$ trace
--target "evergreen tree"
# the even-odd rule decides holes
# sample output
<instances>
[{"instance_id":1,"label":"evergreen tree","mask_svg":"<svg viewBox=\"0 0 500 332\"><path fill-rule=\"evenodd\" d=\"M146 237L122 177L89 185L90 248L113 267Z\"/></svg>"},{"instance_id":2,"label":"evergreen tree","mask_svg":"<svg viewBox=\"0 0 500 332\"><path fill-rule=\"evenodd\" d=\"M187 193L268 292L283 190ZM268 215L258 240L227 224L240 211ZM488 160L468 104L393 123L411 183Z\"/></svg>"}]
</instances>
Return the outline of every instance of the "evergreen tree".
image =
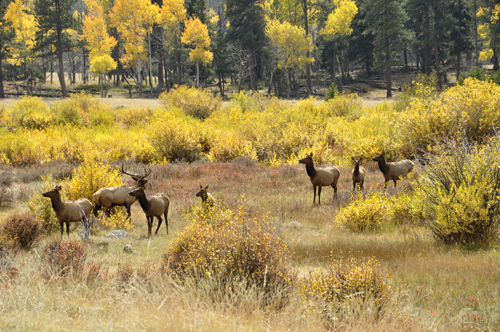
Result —
<instances>
[{"instance_id":1,"label":"evergreen tree","mask_svg":"<svg viewBox=\"0 0 500 332\"><path fill-rule=\"evenodd\" d=\"M367 33L372 33L374 37L374 44L375 66L379 68L385 68L387 85L387 98L392 97L391 67L395 62L395 53L401 50L402 46L402 41L405 34L405 24L407 20L406 12L403 10L401 2L390 0L365 0L361 2L361 8L366 18Z\"/></svg>"},{"instance_id":2,"label":"evergreen tree","mask_svg":"<svg viewBox=\"0 0 500 332\"><path fill-rule=\"evenodd\" d=\"M2 62L8 57L9 53L9 43L14 37L14 31L12 28L10 23L4 18L10 1L0 0L0 98L5 98L3 82L3 73Z\"/></svg>"},{"instance_id":3,"label":"evergreen tree","mask_svg":"<svg viewBox=\"0 0 500 332\"><path fill-rule=\"evenodd\" d=\"M251 86L253 90L257 90L257 73L260 69L263 49L266 42L265 27L265 18L263 9L259 4L257 0L226 0L226 16L230 25L226 35L229 42L239 40L242 44L243 48L250 53L248 64L248 68L250 73Z\"/></svg>"},{"instance_id":4,"label":"evergreen tree","mask_svg":"<svg viewBox=\"0 0 500 332\"><path fill-rule=\"evenodd\" d=\"M64 73L63 52L72 49L74 45L68 33L68 29L75 28L78 22L73 16L73 6L77 0L35 0L35 14L39 27L37 34L37 49L42 49L50 45L57 56L59 64L59 68L58 75L62 93L64 97L68 96L65 82Z\"/></svg>"}]
</instances>

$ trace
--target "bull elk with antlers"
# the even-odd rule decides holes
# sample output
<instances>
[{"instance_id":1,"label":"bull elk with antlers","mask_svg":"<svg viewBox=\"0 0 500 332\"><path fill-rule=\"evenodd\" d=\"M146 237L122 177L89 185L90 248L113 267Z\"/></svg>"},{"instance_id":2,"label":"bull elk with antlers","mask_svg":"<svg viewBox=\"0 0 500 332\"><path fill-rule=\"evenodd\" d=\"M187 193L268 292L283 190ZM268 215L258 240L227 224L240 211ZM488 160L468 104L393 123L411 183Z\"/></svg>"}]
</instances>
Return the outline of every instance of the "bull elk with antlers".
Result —
<instances>
[{"instance_id":1,"label":"bull elk with antlers","mask_svg":"<svg viewBox=\"0 0 500 332\"><path fill-rule=\"evenodd\" d=\"M61 235L63 237L64 223L66 223L67 234L69 238L69 230L70 222L77 222L82 221L83 218L90 216L92 210L92 206L91 202L87 199L79 199L75 201L71 201L67 200L63 201L60 196L61 186L56 186L55 188L47 192L42 193L43 196L51 199L52 206L55 212L60 224L61 228Z\"/></svg>"},{"instance_id":2,"label":"bull elk with antlers","mask_svg":"<svg viewBox=\"0 0 500 332\"><path fill-rule=\"evenodd\" d=\"M131 213L130 209L132 205L136 200L136 197L129 195L129 193L138 187L144 187L147 182L146 177L151 174L151 169L150 169L142 174L134 174L126 172L122 164L121 172L117 175L124 174L131 176L134 181L136 181L136 185L133 186L129 185L123 185L118 187L102 188L93 194L94 207L93 210L95 216L97 216L97 212L104 206L106 209L106 214L109 218L111 208L118 206L125 206L126 208L129 220L131 217Z\"/></svg>"}]
</instances>

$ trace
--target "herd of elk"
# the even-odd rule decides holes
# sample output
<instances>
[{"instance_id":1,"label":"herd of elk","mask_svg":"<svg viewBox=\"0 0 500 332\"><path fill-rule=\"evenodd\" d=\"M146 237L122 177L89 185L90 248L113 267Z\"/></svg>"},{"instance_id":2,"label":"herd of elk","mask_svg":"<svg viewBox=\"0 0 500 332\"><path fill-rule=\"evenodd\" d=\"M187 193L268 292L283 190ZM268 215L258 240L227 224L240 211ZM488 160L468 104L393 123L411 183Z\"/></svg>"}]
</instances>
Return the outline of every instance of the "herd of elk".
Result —
<instances>
[{"instance_id":1,"label":"herd of elk","mask_svg":"<svg viewBox=\"0 0 500 332\"><path fill-rule=\"evenodd\" d=\"M77 222L89 217L92 211L96 217L99 209L105 207L108 218L111 209L116 206L125 206L130 223L131 213L130 208L137 199L146 216L148 225L148 236L151 236L154 217L158 218L158 226L155 232L156 236L162 223L162 214L165 219L167 235L168 233L168 212L170 201L167 195L160 193L149 196L145 194L146 177L151 174L151 168L142 174L134 174L126 172L122 164L121 172L117 176L123 174L129 175L135 181L135 185L123 185L118 187L102 188L93 194L94 205L87 199L79 199L75 201L62 200L60 196L61 186L57 186L52 190L43 193L42 195L51 199L52 206L55 212L61 227L61 237L64 232L64 223L66 223L66 229L69 237L69 223ZM316 189L318 189L318 204L321 204L321 192L323 186L331 186L334 190L333 200L337 199L337 185L340 175L339 168L332 166L316 169L312 158L314 153L310 153L304 158L299 160L299 163L305 164L306 171L313 186L314 193L313 204L315 204L316 196ZM371 160L377 162L385 180L384 190L387 186L388 181L392 180L396 189L396 181L408 175L414 167L414 163L408 159L396 162L386 162L384 155L378 155ZM352 158L355 163L355 167L352 171L353 191L355 190L357 183L362 191L367 169L360 165L361 160ZM200 189L196 196L202 198L202 203L205 208L213 207L215 202L214 198L208 191L208 185L204 187L200 185Z\"/></svg>"}]
</instances>

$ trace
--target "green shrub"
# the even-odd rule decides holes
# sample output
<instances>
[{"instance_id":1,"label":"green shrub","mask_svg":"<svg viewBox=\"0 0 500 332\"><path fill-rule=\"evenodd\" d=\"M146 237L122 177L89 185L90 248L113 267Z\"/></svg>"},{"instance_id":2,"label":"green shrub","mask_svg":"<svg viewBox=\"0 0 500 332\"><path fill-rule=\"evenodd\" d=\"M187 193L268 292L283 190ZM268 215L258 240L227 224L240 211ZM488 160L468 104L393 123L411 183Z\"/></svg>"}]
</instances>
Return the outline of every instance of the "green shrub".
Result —
<instances>
[{"instance_id":1,"label":"green shrub","mask_svg":"<svg viewBox=\"0 0 500 332\"><path fill-rule=\"evenodd\" d=\"M58 278L71 277L79 279L82 278L85 268L85 264L87 256L86 249L81 241L57 239L46 245L41 256L42 260L41 271L42 277L47 280Z\"/></svg>"},{"instance_id":2,"label":"green shrub","mask_svg":"<svg viewBox=\"0 0 500 332\"><path fill-rule=\"evenodd\" d=\"M482 68L477 67L472 69L471 70L468 75L464 73L461 74L457 80L458 85L463 85L465 81L465 79L470 77L471 78L481 81L485 81L487 80L487 76L485 70Z\"/></svg>"},{"instance_id":3,"label":"green shrub","mask_svg":"<svg viewBox=\"0 0 500 332\"><path fill-rule=\"evenodd\" d=\"M334 98L340 93L335 83L333 82L332 82L328 89L327 93L325 95L324 101L326 102Z\"/></svg>"},{"instance_id":4,"label":"green shrub","mask_svg":"<svg viewBox=\"0 0 500 332\"><path fill-rule=\"evenodd\" d=\"M337 320L344 314L352 313L363 304L377 312L380 311L390 298L391 294L390 287L391 276L384 276L380 271L380 263L375 259L371 259L365 262L359 263L353 258L346 262L342 260L334 261L331 266L326 272L318 271L311 271L309 277L302 282L300 290L305 308L319 312L326 321L327 325L334 325Z\"/></svg>"},{"instance_id":5,"label":"green shrub","mask_svg":"<svg viewBox=\"0 0 500 332\"><path fill-rule=\"evenodd\" d=\"M33 245L34 241L39 237L42 227L42 223L36 219L35 215L31 213L15 213L10 215L2 222L0 230L8 237L12 239L13 243L18 245L23 248L27 248Z\"/></svg>"},{"instance_id":6,"label":"green shrub","mask_svg":"<svg viewBox=\"0 0 500 332\"><path fill-rule=\"evenodd\" d=\"M490 81L496 83L494 84L500 85L500 70L497 71L493 74L491 75L489 79Z\"/></svg>"},{"instance_id":7,"label":"green shrub","mask_svg":"<svg viewBox=\"0 0 500 332\"><path fill-rule=\"evenodd\" d=\"M159 96L160 102L166 108L174 107L182 109L189 115L196 118L203 119L208 118L219 106L222 98L213 96L209 89L196 88L194 87L189 88L183 85L173 89L168 92L164 92Z\"/></svg>"},{"instance_id":8,"label":"green shrub","mask_svg":"<svg viewBox=\"0 0 500 332\"><path fill-rule=\"evenodd\" d=\"M498 229L500 206L498 198L500 194L500 141L496 138L491 142L491 146L479 146L462 143L453 142L435 149L434 154L429 154L425 157L426 164L415 188L415 195L422 197L425 208L424 212L430 228L438 239L446 243L471 244L485 244L496 240Z\"/></svg>"},{"instance_id":9,"label":"green shrub","mask_svg":"<svg viewBox=\"0 0 500 332\"><path fill-rule=\"evenodd\" d=\"M216 204L212 209L204 209L199 205L190 213L186 217L191 223L172 241L163 257L162 270L172 276L175 280L182 282L187 279L207 285L211 288L214 295L232 289L232 285L244 283L247 288L255 287L271 297L280 292L282 297L280 301L285 299L294 279L294 275L290 268L291 256L286 244L278 235L275 229L267 222L249 216L242 207L235 210L228 209Z\"/></svg>"}]
</instances>

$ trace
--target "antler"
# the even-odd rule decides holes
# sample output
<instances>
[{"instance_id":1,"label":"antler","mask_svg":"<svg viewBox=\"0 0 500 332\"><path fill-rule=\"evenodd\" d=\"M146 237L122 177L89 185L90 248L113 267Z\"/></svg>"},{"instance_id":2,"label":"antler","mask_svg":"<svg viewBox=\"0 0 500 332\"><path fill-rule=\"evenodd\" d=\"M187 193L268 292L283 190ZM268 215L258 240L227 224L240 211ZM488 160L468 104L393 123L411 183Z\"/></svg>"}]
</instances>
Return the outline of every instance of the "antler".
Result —
<instances>
[{"instance_id":1,"label":"antler","mask_svg":"<svg viewBox=\"0 0 500 332\"><path fill-rule=\"evenodd\" d=\"M125 171L123 163L122 164L121 170L120 173L116 176L123 174L125 174L130 176L133 178L143 179L151 174L151 169L147 170L144 167L145 173L141 174L133 174Z\"/></svg>"}]
</instances>

